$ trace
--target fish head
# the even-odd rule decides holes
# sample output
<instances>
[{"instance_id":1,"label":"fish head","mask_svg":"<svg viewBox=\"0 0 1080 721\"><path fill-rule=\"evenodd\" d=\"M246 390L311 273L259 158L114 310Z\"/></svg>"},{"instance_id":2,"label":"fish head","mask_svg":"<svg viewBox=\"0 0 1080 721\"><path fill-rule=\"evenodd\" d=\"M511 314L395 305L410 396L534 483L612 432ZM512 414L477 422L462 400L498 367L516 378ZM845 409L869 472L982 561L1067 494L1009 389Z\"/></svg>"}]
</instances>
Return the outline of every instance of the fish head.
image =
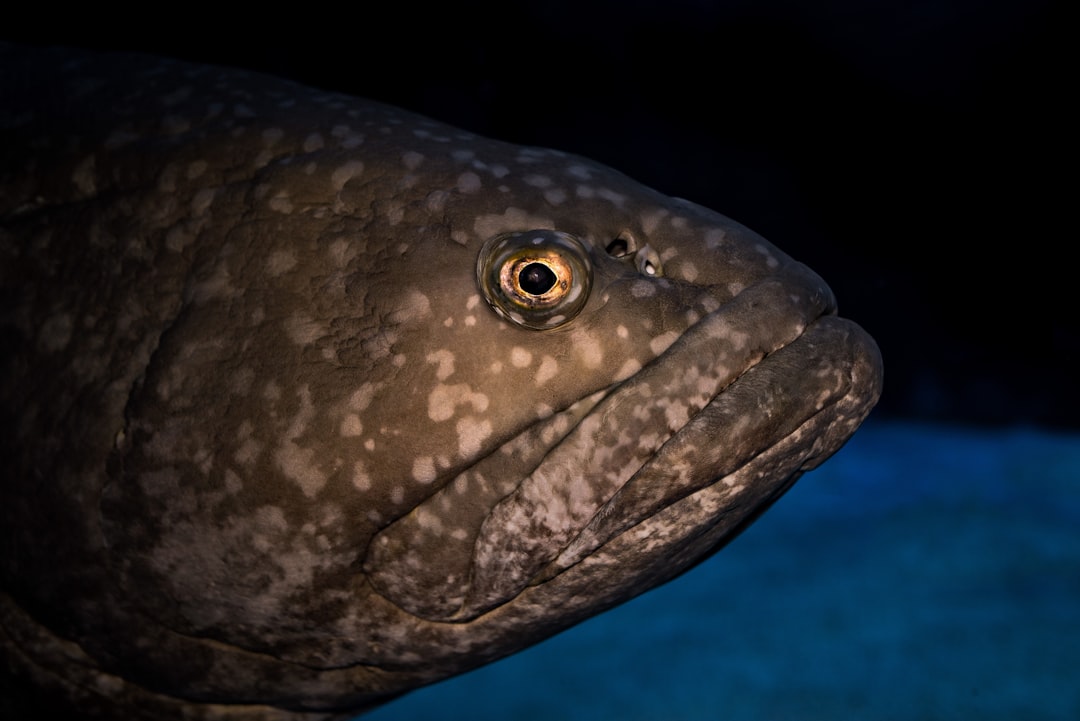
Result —
<instances>
[{"instance_id":1,"label":"fish head","mask_svg":"<svg viewBox=\"0 0 1080 721\"><path fill-rule=\"evenodd\" d=\"M496 204L452 216L462 221L449 232L464 246L459 263L473 273L472 288L453 305L419 302L441 310L415 332L428 338L426 378L416 380L418 406L406 413L423 421L409 448L425 448L421 434L440 433L430 447L450 453L413 455L412 479L438 488L374 535L364 569L378 594L408 612L432 622L485 626L485 614L517 619L512 636L580 619L668 580L722 546L795 481L838 449L865 418L880 393L881 364L874 342L855 324L837 317L834 296L821 278L748 229L695 203L664 196L602 165L557 151L517 149L518 166L492 182Z\"/></svg>"}]
</instances>

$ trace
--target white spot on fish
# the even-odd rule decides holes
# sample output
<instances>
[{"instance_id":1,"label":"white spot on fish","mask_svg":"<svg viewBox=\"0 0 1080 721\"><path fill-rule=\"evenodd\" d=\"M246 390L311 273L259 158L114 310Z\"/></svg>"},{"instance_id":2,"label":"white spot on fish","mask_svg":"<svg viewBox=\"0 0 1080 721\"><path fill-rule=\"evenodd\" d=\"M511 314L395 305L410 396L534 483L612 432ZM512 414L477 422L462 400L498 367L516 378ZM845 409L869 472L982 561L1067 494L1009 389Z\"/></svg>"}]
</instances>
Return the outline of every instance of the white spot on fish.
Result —
<instances>
[{"instance_id":1,"label":"white spot on fish","mask_svg":"<svg viewBox=\"0 0 1080 721\"><path fill-rule=\"evenodd\" d=\"M190 129L191 125L190 121L186 118L174 115L168 115L161 119L161 129L164 134L169 135L176 135L184 133Z\"/></svg>"},{"instance_id":2,"label":"white spot on fish","mask_svg":"<svg viewBox=\"0 0 1080 721\"><path fill-rule=\"evenodd\" d=\"M296 314L285 320L286 334L297 345L306 346L311 344L325 335L325 329L321 323L307 316Z\"/></svg>"},{"instance_id":3,"label":"white spot on fish","mask_svg":"<svg viewBox=\"0 0 1080 721\"><path fill-rule=\"evenodd\" d=\"M474 222L474 230L478 236L485 239L501 233L515 231L524 228L542 229L555 227L550 218L530 215L526 210L516 207L509 207L501 214L479 215Z\"/></svg>"},{"instance_id":4,"label":"white spot on fish","mask_svg":"<svg viewBox=\"0 0 1080 721\"><path fill-rule=\"evenodd\" d=\"M271 146L280 141L284 136L284 130L276 127L264 129L261 136L267 146Z\"/></svg>"},{"instance_id":5,"label":"white spot on fish","mask_svg":"<svg viewBox=\"0 0 1080 721\"><path fill-rule=\"evenodd\" d=\"M294 253L290 250L277 250L270 254L266 265L268 273L273 277L279 276L291 270L298 264Z\"/></svg>"},{"instance_id":6,"label":"white spot on fish","mask_svg":"<svg viewBox=\"0 0 1080 721\"><path fill-rule=\"evenodd\" d=\"M454 373L454 354L445 348L428 354L426 357L427 362L433 364L438 364L436 375L437 379L441 381L444 380Z\"/></svg>"},{"instance_id":7,"label":"white spot on fish","mask_svg":"<svg viewBox=\"0 0 1080 721\"><path fill-rule=\"evenodd\" d=\"M270 381L265 385L263 392L263 398L269 401L275 402L280 400L282 392L280 386L274 381Z\"/></svg>"},{"instance_id":8,"label":"white spot on fish","mask_svg":"<svg viewBox=\"0 0 1080 721\"><path fill-rule=\"evenodd\" d=\"M417 509L416 514L416 520L419 526L424 530L431 533L442 533L442 520L435 514L422 507Z\"/></svg>"},{"instance_id":9,"label":"white spot on fish","mask_svg":"<svg viewBox=\"0 0 1080 721\"><path fill-rule=\"evenodd\" d=\"M449 198L449 193L444 190L437 190L428 194L425 200L425 209L433 213L442 213Z\"/></svg>"},{"instance_id":10,"label":"white spot on fish","mask_svg":"<svg viewBox=\"0 0 1080 721\"><path fill-rule=\"evenodd\" d=\"M708 250L714 250L724 243L726 239L726 235L724 231L720 229L714 228L707 231L704 236L705 246Z\"/></svg>"},{"instance_id":11,"label":"white spot on fish","mask_svg":"<svg viewBox=\"0 0 1080 721\"><path fill-rule=\"evenodd\" d=\"M269 201L269 207L273 210L285 214L289 214L293 212L293 207L287 191L282 190L275 194Z\"/></svg>"},{"instance_id":12,"label":"white spot on fish","mask_svg":"<svg viewBox=\"0 0 1080 721\"><path fill-rule=\"evenodd\" d=\"M545 200L550 204L555 206L560 205L566 201L567 197L566 191L560 188L555 188L544 191L543 195Z\"/></svg>"},{"instance_id":13,"label":"white spot on fish","mask_svg":"<svg viewBox=\"0 0 1080 721\"><path fill-rule=\"evenodd\" d=\"M541 361L534 378L537 384L542 385L558 374L558 363L553 357L546 355L541 359Z\"/></svg>"},{"instance_id":14,"label":"white spot on fish","mask_svg":"<svg viewBox=\"0 0 1080 721\"><path fill-rule=\"evenodd\" d=\"M573 164L567 170L567 174L573 177L583 180L589 180L592 176L592 170L586 166L578 164Z\"/></svg>"},{"instance_id":15,"label":"white spot on fish","mask_svg":"<svg viewBox=\"0 0 1080 721\"><path fill-rule=\"evenodd\" d=\"M294 441L304 434L315 413L309 387L305 385L299 390L300 406L286 434L285 442L277 449L274 455L275 462L283 474L298 484L305 495L313 498L328 480L316 465L314 448L303 448Z\"/></svg>"},{"instance_id":16,"label":"white spot on fish","mask_svg":"<svg viewBox=\"0 0 1080 721\"><path fill-rule=\"evenodd\" d=\"M67 346L72 336L74 323L72 317L67 314L60 314L49 317L42 325L38 334L38 345L44 352L56 352Z\"/></svg>"},{"instance_id":17,"label":"white spot on fish","mask_svg":"<svg viewBox=\"0 0 1080 721\"><path fill-rule=\"evenodd\" d=\"M327 253L336 268L344 268L348 262L354 255L350 250L351 245L345 238L339 238L330 243L327 249Z\"/></svg>"},{"instance_id":18,"label":"white spot on fish","mask_svg":"<svg viewBox=\"0 0 1080 721\"><path fill-rule=\"evenodd\" d=\"M642 369L641 363L637 360L632 358L625 361L615 375L614 381L621 381L632 376Z\"/></svg>"},{"instance_id":19,"label":"white spot on fish","mask_svg":"<svg viewBox=\"0 0 1080 721\"><path fill-rule=\"evenodd\" d=\"M511 364L515 367L520 368L524 368L530 365L532 361L532 354L525 349L518 346L516 346L511 349Z\"/></svg>"},{"instance_id":20,"label":"white spot on fish","mask_svg":"<svg viewBox=\"0 0 1080 721\"><path fill-rule=\"evenodd\" d=\"M230 495L235 495L243 489L243 483L237 473L231 469L226 469L225 477L226 489Z\"/></svg>"},{"instance_id":21,"label":"white spot on fish","mask_svg":"<svg viewBox=\"0 0 1080 721\"><path fill-rule=\"evenodd\" d=\"M340 191L351 179L358 177L362 174L365 165L360 161L355 160L344 163L331 173L331 182L332 186L336 191Z\"/></svg>"},{"instance_id":22,"label":"white spot on fish","mask_svg":"<svg viewBox=\"0 0 1080 721\"><path fill-rule=\"evenodd\" d=\"M369 405L374 396L376 388L371 382L362 384L360 388L353 392L350 397L348 403L348 407L357 412L365 410Z\"/></svg>"},{"instance_id":23,"label":"white spot on fish","mask_svg":"<svg viewBox=\"0 0 1080 721\"><path fill-rule=\"evenodd\" d=\"M386 320L395 325L424 319L431 314L431 304L429 298L418 290L410 289L403 296L395 309L387 314Z\"/></svg>"},{"instance_id":24,"label":"white spot on fish","mask_svg":"<svg viewBox=\"0 0 1080 721\"><path fill-rule=\"evenodd\" d=\"M642 213L641 217L643 230L647 236L654 236L662 220L671 213L665 209L657 209L649 212Z\"/></svg>"},{"instance_id":25,"label":"white spot on fish","mask_svg":"<svg viewBox=\"0 0 1080 721\"><path fill-rule=\"evenodd\" d=\"M192 199L191 204L192 215L197 218L204 215L211 205L218 192L218 188L206 188L197 192Z\"/></svg>"},{"instance_id":26,"label":"white spot on fish","mask_svg":"<svg viewBox=\"0 0 1080 721\"><path fill-rule=\"evenodd\" d=\"M198 305L209 301L231 295L234 291L227 269L218 266L211 275L195 283L189 293L190 300Z\"/></svg>"},{"instance_id":27,"label":"white spot on fish","mask_svg":"<svg viewBox=\"0 0 1080 721\"><path fill-rule=\"evenodd\" d=\"M249 367L243 367L233 374L229 389L230 393L236 395L247 395L255 378L255 374L253 369Z\"/></svg>"},{"instance_id":28,"label":"white spot on fish","mask_svg":"<svg viewBox=\"0 0 1080 721\"><path fill-rule=\"evenodd\" d=\"M754 250L761 254L765 257L767 268L774 269L779 266L779 261L771 251L765 246L761 244L754 245Z\"/></svg>"},{"instance_id":29,"label":"white spot on fish","mask_svg":"<svg viewBox=\"0 0 1080 721\"><path fill-rule=\"evenodd\" d=\"M459 453L464 458L474 457L480 450L484 441L491 436L492 426L489 420L478 420L473 417L464 417L457 422L456 429L458 435Z\"/></svg>"},{"instance_id":30,"label":"white spot on fish","mask_svg":"<svg viewBox=\"0 0 1080 721\"><path fill-rule=\"evenodd\" d=\"M471 194L480 190L482 186L482 182L479 176L471 171L467 171L458 176L456 184L456 189L460 192L466 194Z\"/></svg>"},{"instance_id":31,"label":"white spot on fish","mask_svg":"<svg viewBox=\"0 0 1080 721\"><path fill-rule=\"evenodd\" d=\"M548 176L540 174L530 174L525 176L524 181L527 185L539 188L546 188L552 186L552 180Z\"/></svg>"},{"instance_id":32,"label":"white spot on fish","mask_svg":"<svg viewBox=\"0 0 1080 721\"><path fill-rule=\"evenodd\" d=\"M359 414L351 413L344 416L342 420L340 431L341 435L347 437L353 437L360 436L363 431L363 426Z\"/></svg>"},{"instance_id":33,"label":"white spot on fish","mask_svg":"<svg viewBox=\"0 0 1080 721\"><path fill-rule=\"evenodd\" d=\"M283 474L298 484L306 496L312 497L326 484L326 477L313 465L314 453L313 449L301 447L292 442L287 442L275 452L274 458L277 465Z\"/></svg>"},{"instance_id":34,"label":"white spot on fish","mask_svg":"<svg viewBox=\"0 0 1080 721\"><path fill-rule=\"evenodd\" d=\"M186 173L186 178L189 180L194 180L202 176L208 168L208 163L202 160L198 160L190 163L187 168Z\"/></svg>"},{"instance_id":35,"label":"white spot on fish","mask_svg":"<svg viewBox=\"0 0 1080 721\"><path fill-rule=\"evenodd\" d=\"M437 477L433 458L429 456L416 457L413 464L412 473L414 480L424 484L428 484L434 481ZM403 496L394 499L396 503L400 503L403 499ZM397 488L394 491L403 489Z\"/></svg>"},{"instance_id":36,"label":"white spot on fish","mask_svg":"<svg viewBox=\"0 0 1080 721\"><path fill-rule=\"evenodd\" d=\"M677 340L680 334L673 331L669 331L653 338L648 345L653 354L658 355L668 348L673 343Z\"/></svg>"},{"instance_id":37,"label":"white spot on fish","mask_svg":"<svg viewBox=\"0 0 1080 721\"><path fill-rule=\"evenodd\" d=\"M603 360L603 352L599 340L593 336L583 335L575 345L575 351L578 357L587 368L599 368Z\"/></svg>"},{"instance_id":38,"label":"white spot on fish","mask_svg":"<svg viewBox=\"0 0 1080 721\"><path fill-rule=\"evenodd\" d=\"M90 195L96 193L95 170L95 157L90 155L77 165L72 174L72 181L82 194Z\"/></svg>"},{"instance_id":39,"label":"white spot on fish","mask_svg":"<svg viewBox=\"0 0 1080 721\"><path fill-rule=\"evenodd\" d=\"M355 461L353 468L352 482L355 488L361 491L367 491L371 489L372 485L372 480L366 469L361 461Z\"/></svg>"},{"instance_id":40,"label":"white spot on fish","mask_svg":"<svg viewBox=\"0 0 1080 721\"><path fill-rule=\"evenodd\" d=\"M438 422L448 420L453 417L457 405L470 404L475 412L483 412L487 409L489 400L485 394L473 392L469 384L458 384L452 385L438 384L428 397L428 417L432 420Z\"/></svg>"}]
</instances>

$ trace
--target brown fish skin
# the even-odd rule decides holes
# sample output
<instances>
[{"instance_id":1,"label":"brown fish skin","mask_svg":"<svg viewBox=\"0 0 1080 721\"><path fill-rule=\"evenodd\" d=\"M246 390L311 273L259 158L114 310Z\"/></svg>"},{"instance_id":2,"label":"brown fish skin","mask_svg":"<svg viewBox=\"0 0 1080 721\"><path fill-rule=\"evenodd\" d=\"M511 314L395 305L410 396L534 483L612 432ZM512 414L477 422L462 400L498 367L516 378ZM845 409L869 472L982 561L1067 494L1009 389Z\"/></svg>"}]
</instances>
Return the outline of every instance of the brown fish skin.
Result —
<instances>
[{"instance_id":1,"label":"brown fish skin","mask_svg":"<svg viewBox=\"0 0 1080 721\"><path fill-rule=\"evenodd\" d=\"M852 435L881 394L882 368L876 345L860 327L836 316L833 296L822 279L751 231L710 210L663 195L582 157L485 139L399 109L246 72L134 55L0 47L0 315L3 484L0 488L0 650L10 713L132 719L342 719L410 690L505 656L675 577L719 548Z\"/></svg>"}]
</instances>

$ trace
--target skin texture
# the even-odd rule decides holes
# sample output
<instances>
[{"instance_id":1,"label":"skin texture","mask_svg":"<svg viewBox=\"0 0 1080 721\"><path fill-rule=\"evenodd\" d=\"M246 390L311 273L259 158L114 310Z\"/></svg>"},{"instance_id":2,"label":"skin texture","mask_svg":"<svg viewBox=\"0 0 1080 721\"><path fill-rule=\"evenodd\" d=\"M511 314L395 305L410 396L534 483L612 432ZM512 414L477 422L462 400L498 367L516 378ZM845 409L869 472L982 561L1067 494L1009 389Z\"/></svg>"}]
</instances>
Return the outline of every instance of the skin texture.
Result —
<instances>
[{"instance_id":1,"label":"skin texture","mask_svg":"<svg viewBox=\"0 0 1080 721\"><path fill-rule=\"evenodd\" d=\"M6 469L0 501L0 641L9 711L159 719L319 719L344 717L409 690L507 655L670 579L715 551L853 433L879 397L882 370L876 345L859 327L835 316L834 297L820 278L747 229L701 206L661 195L608 168L570 154L493 142L391 107L242 72L155 59L5 48L0 96L0 214L3 453ZM583 264L560 280L579 307L557 303L552 313L502 302L481 270L499 238Z\"/></svg>"}]
</instances>

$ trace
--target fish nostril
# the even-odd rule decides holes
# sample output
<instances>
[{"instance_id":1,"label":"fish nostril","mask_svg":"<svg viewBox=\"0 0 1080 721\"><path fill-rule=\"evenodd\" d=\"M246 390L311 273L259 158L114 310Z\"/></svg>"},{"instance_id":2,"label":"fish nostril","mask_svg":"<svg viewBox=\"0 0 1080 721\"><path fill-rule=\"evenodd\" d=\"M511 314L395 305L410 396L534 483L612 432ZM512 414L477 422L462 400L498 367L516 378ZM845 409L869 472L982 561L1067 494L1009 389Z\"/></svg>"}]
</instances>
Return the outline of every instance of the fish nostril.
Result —
<instances>
[{"instance_id":1,"label":"fish nostril","mask_svg":"<svg viewBox=\"0 0 1080 721\"><path fill-rule=\"evenodd\" d=\"M628 231L623 231L605 246L605 250L609 256L620 261L631 262L637 269L640 274L647 277L659 277L663 275L662 266L658 253L647 243L641 243Z\"/></svg>"},{"instance_id":2,"label":"fish nostril","mask_svg":"<svg viewBox=\"0 0 1080 721\"><path fill-rule=\"evenodd\" d=\"M636 266L641 274L650 277L659 277L663 275L663 271L661 261L659 255L649 244L645 244L641 249L636 252L634 258Z\"/></svg>"},{"instance_id":3,"label":"fish nostril","mask_svg":"<svg viewBox=\"0 0 1080 721\"><path fill-rule=\"evenodd\" d=\"M622 232L605 247L606 252L613 258L623 258L632 253L636 250L637 244L632 236L626 232Z\"/></svg>"},{"instance_id":4,"label":"fish nostril","mask_svg":"<svg viewBox=\"0 0 1080 721\"><path fill-rule=\"evenodd\" d=\"M617 238L607 245L606 252L613 257L618 258L623 257L629 253L628 245L625 239Z\"/></svg>"}]
</instances>

